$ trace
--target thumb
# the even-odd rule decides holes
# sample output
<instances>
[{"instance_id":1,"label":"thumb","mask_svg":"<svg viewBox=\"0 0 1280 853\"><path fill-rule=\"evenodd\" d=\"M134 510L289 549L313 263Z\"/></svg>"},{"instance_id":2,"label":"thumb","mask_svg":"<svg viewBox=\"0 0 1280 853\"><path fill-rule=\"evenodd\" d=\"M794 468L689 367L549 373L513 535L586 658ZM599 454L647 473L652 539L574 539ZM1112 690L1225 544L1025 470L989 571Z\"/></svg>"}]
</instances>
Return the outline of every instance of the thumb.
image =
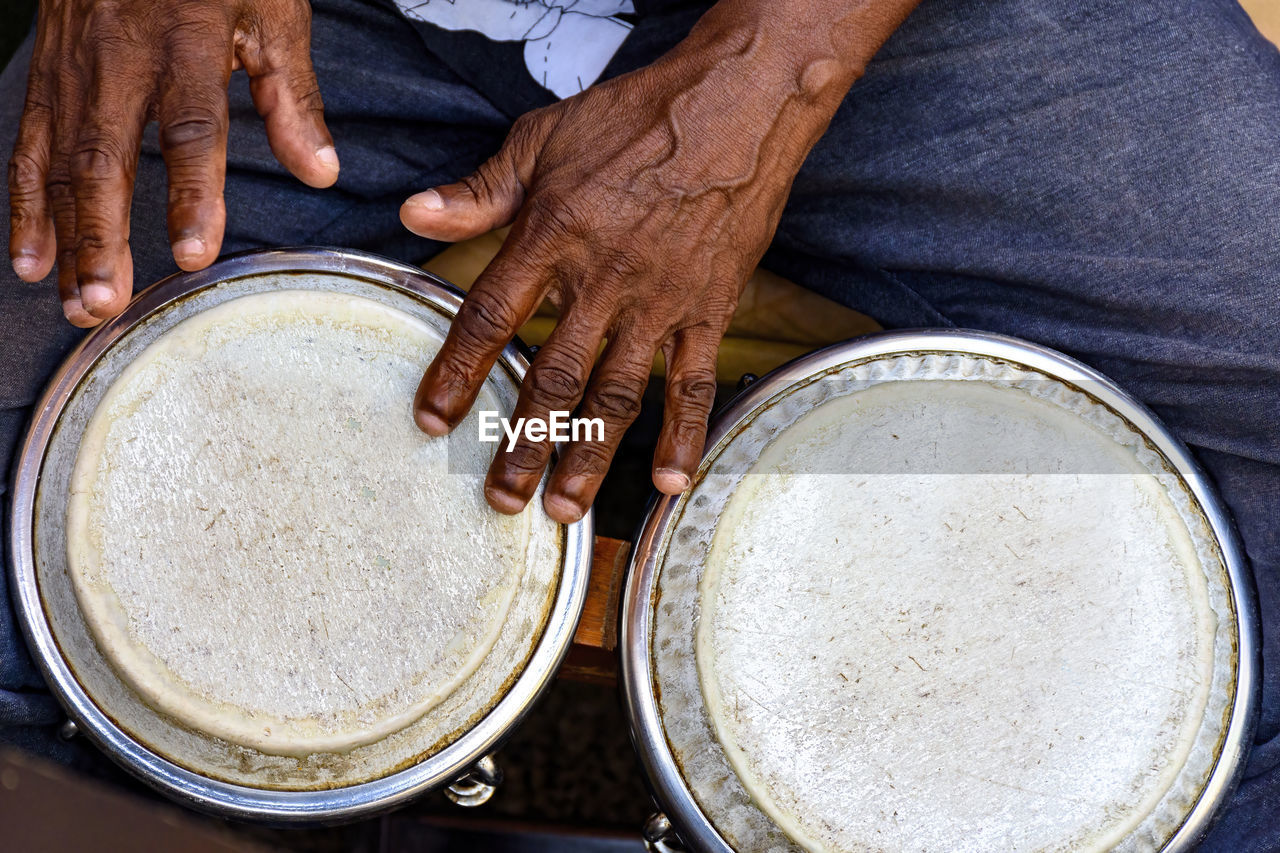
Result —
<instances>
[{"instance_id":1,"label":"thumb","mask_svg":"<svg viewBox=\"0 0 1280 853\"><path fill-rule=\"evenodd\" d=\"M420 192L406 200L400 209L401 222L412 232L427 239L455 242L475 237L512 223L524 202L527 185L532 175L540 138L523 118L516 123L500 151L462 181Z\"/></svg>"}]
</instances>

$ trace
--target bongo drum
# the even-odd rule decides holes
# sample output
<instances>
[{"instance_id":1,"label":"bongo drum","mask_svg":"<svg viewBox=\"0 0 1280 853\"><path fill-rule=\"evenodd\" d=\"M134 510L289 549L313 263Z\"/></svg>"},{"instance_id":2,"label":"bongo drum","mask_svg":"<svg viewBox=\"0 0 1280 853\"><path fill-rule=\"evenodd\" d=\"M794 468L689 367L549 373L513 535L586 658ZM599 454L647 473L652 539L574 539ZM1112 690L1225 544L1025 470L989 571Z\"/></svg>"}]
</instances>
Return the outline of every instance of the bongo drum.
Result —
<instances>
[{"instance_id":1,"label":"bongo drum","mask_svg":"<svg viewBox=\"0 0 1280 853\"><path fill-rule=\"evenodd\" d=\"M414 425L410 403L423 370L443 340L462 295L423 271L358 253L326 250L281 250L237 256L201 272L170 277L142 294L124 314L92 333L58 373L39 408L18 460L12 522L14 590L31 649L73 722L118 762L167 794L217 814L279 821L344 819L393 806L422 791L445 786L464 804L484 801L498 775L488 755L515 726L549 681L568 647L584 602L591 547L591 519L563 527L545 516L536 497L519 516L503 516L486 507L481 486L493 449L479 442L474 413L448 439L429 438ZM510 345L487 379L476 407L510 414L528 361Z\"/></svg>"},{"instance_id":2,"label":"bongo drum","mask_svg":"<svg viewBox=\"0 0 1280 853\"><path fill-rule=\"evenodd\" d=\"M652 505L630 563L622 615L622 674L635 743L661 809L645 830L653 848L729 851L1185 850L1201 837L1238 777L1255 720L1260 638L1251 580L1227 515L1188 453L1149 412L1097 372L1053 351L991 334L942 331L889 333L854 340L800 359L751 385L715 420L693 488Z\"/></svg>"}]
</instances>

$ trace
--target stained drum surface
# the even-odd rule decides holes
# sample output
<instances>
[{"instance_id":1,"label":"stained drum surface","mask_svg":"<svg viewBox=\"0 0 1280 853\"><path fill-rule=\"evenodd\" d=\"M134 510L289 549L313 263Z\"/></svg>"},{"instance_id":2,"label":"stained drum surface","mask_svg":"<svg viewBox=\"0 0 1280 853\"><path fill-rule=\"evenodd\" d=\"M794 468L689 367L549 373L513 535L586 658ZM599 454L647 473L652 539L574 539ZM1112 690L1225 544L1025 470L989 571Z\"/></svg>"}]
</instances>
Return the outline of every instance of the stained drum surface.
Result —
<instances>
[{"instance_id":1,"label":"stained drum surface","mask_svg":"<svg viewBox=\"0 0 1280 853\"><path fill-rule=\"evenodd\" d=\"M410 411L413 389L443 334L415 316L349 293L280 290L242 296L185 319L153 342L117 378L89 421L72 474L66 517L69 575L90 633L117 675L151 707L194 732L268 755L304 757L316 752L343 753L395 736L439 706L455 716L478 713L448 704L497 643L530 562L557 559L546 547L556 526L539 512L503 517L485 506L479 485L491 451L471 434L431 440L416 429ZM517 670L524 657L513 657L485 677L497 688ZM477 406L501 408L487 385ZM527 635L540 614L522 613ZM546 590L547 568L535 571Z\"/></svg>"},{"instance_id":2,"label":"stained drum surface","mask_svg":"<svg viewBox=\"0 0 1280 853\"><path fill-rule=\"evenodd\" d=\"M696 798L722 834L741 850L1054 850L1157 849L1186 814L1213 762L1232 675L1220 623L1229 616L1220 567L1175 479L1124 423L1052 380L977 359L905 358L881 370L924 381L875 381L868 369L807 393L816 405L780 404L732 441L694 493L667 555L655 635L664 724ZM677 695L693 679L701 702ZM678 662L681 647L693 653L696 667ZM697 616L680 629L682 607Z\"/></svg>"}]
</instances>

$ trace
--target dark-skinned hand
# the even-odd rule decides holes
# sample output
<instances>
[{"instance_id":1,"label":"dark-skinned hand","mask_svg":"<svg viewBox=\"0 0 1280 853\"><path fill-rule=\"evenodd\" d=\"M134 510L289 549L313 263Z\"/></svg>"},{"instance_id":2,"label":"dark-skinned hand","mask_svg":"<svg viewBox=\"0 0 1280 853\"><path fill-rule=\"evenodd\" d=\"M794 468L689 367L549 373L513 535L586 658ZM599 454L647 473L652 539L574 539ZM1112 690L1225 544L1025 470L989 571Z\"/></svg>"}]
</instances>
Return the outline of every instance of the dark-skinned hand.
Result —
<instances>
[{"instance_id":1,"label":"dark-skinned hand","mask_svg":"<svg viewBox=\"0 0 1280 853\"><path fill-rule=\"evenodd\" d=\"M795 174L868 59L915 4L910 0L876 2L721 0L675 50L648 66L517 120L499 153L463 181L416 194L401 209L407 228L428 238L456 242L511 224L505 244L472 287L440 352L426 371L414 403L418 425L430 435L444 435L464 419L498 354L546 297L558 306L562 317L523 381L513 418L544 418L557 409L604 420L604 440L571 442L557 461L543 500L548 515L566 524L580 518L591 504L626 428L636 418L655 352L663 351L666 363L665 414L653 464L653 483L666 494L687 490L700 460L715 389L717 348L746 281L772 238ZM501 444L485 481L486 500L500 512L518 513L533 495L551 456L552 444L522 438L510 452Z\"/></svg>"},{"instance_id":2,"label":"dark-skinned hand","mask_svg":"<svg viewBox=\"0 0 1280 853\"><path fill-rule=\"evenodd\" d=\"M254 103L264 119L271 148L277 159L307 185L325 187L337 180L339 162L322 117L322 105L310 58L310 6L305 0L41 0L26 102L9 171L11 262L20 279L41 281L57 262L59 295L67 318L77 326L90 327L123 311L134 287L129 240L130 202L143 130L150 120L159 121L161 146L168 174L168 232L175 260L183 270L203 269L217 257L226 221L223 199L228 123L227 85L233 71L242 67L249 74Z\"/></svg>"}]
</instances>

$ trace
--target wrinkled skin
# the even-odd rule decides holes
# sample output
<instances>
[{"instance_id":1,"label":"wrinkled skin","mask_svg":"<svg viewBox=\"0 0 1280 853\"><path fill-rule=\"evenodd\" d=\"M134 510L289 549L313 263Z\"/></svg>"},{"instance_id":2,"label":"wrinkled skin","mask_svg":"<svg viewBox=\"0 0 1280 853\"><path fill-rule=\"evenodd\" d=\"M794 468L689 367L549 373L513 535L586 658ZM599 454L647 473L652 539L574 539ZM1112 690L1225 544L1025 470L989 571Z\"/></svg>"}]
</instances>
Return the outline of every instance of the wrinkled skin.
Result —
<instances>
[{"instance_id":1,"label":"wrinkled skin","mask_svg":"<svg viewBox=\"0 0 1280 853\"><path fill-rule=\"evenodd\" d=\"M228 123L227 85L233 70L244 68L250 76L253 101L264 118L272 151L283 165L312 187L330 186L338 176L338 159L322 117L322 103L309 55L310 7L304 0L203 0L197 3L154 0L48 0L41 3L25 108L9 170L11 257L17 275L28 282L44 279L57 261L59 293L67 318L77 326L90 327L123 311L133 291L132 262L128 246L130 201L143 129L150 120L158 121L169 182L168 229L176 263L185 270L203 269L217 257L226 220L223 199Z\"/></svg>"},{"instance_id":2,"label":"wrinkled skin","mask_svg":"<svg viewBox=\"0 0 1280 853\"><path fill-rule=\"evenodd\" d=\"M519 119L499 153L460 183L424 191L407 200L400 214L410 230L436 240L462 240L511 223L510 237L469 293L441 351L426 371L413 407L425 432L443 436L463 419L496 357L545 297L560 305L562 318L523 382L515 417L544 417L554 409L605 422L605 440L576 442L563 450L546 491L543 507L556 521L576 521L590 506L626 427L635 419L655 352L663 352L667 368L665 420L653 464L653 484L668 494L688 489L699 462L715 388L715 353L747 278L769 244L796 172L868 60L917 0L720 0L683 42L656 63ZM88 328L123 311L130 297L129 206L142 130L156 119L169 178L168 227L175 260L183 270L203 269L217 257L223 234L228 79L238 67L246 71L275 156L303 182L321 188L337 180L338 165L309 58L310 7L300 0L51 0L42 4L26 104L10 169L11 261L23 280L41 281L57 262L60 297L69 321ZM485 484L486 499L499 512L518 513L532 496L550 457L550 444L521 439L512 450L497 452Z\"/></svg>"},{"instance_id":3,"label":"wrinkled skin","mask_svg":"<svg viewBox=\"0 0 1280 853\"><path fill-rule=\"evenodd\" d=\"M444 346L424 376L414 404L419 426L428 433L442 436L464 419L499 352L546 296L561 308L561 319L525 378L513 418L547 418L550 411L577 410L579 416L604 420L605 441L577 441L565 448L548 483L544 504L549 515L563 523L578 519L590 506L626 429L637 416L655 352L662 351L667 367L664 422L652 467L655 487L672 495L688 488L700 460L715 389L717 347L733 314L741 289L769 243L800 165L874 48L904 17L910 4L881 4L881 26L851 37L838 27L807 28L764 4L722 1L683 43L656 63L520 119L500 152L465 181L415 195L402 207L402 219L414 233L440 240L462 240L507 224L514 225L502 249L471 290ZM552 453L550 443L522 439L512 450L498 450L485 483L486 498L499 512L518 512L532 496ZM843 35L856 48L846 55L835 47Z\"/></svg>"}]
</instances>

